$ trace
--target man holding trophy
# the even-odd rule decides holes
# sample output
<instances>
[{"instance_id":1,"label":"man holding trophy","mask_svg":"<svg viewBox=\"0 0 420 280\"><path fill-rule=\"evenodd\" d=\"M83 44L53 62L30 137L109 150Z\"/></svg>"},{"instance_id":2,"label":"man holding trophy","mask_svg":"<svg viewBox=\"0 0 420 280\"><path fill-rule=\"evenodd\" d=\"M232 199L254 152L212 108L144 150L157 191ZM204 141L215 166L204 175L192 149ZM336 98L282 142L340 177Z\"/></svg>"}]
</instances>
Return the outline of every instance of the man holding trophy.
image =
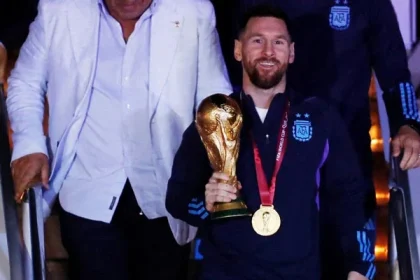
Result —
<instances>
[{"instance_id":1,"label":"man holding trophy","mask_svg":"<svg viewBox=\"0 0 420 280\"><path fill-rule=\"evenodd\" d=\"M242 63L243 69L242 91L229 96L214 94L203 101L199 107L195 122L185 131L182 143L175 157L171 178L169 182L166 203L167 210L174 216L202 229L203 234L201 252L204 256L202 279L235 280L253 279L276 280L321 280L320 272L318 195L321 191L331 206L328 213L341 245L342 261L346 269L345 280L373 279L375 274L374 247L370 238L376 232L365 228L367 217L364 206L366 194L363 178L345 126L333 107L316 98L306 99L287 85L286 73L288 66L295 59L294 44L288 29L288 20L283 11L267 6L257 6L248 12L243 21L235 45L234 55L236 60ZM320 188L319 180L321 171L325 176L325 184Z\"/></svg>"}]
</instances>

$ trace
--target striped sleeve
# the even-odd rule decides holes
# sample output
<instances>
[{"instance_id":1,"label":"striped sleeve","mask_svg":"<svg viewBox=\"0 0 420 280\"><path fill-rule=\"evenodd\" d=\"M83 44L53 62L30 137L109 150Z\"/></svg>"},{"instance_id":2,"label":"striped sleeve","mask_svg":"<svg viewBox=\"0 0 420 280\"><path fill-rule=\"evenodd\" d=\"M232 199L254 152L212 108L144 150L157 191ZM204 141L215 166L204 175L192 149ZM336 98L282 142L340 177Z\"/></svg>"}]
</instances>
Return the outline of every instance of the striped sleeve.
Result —
<instances>
[{"instance_id":1,"label":"striped sleeve","mask_svg":"<svg viewBox=\"0 0 420 280\"><path fill-rule=\"evenodd\" d=\"M173 164L172 173L168 183L166 198L166 207L169 213L175 218L182 220L191 225L198 227L203 225L210 220L210 215L205 206L205 186L212 174L212 169L209 162L205 148L201 140L194 123L184 132L182 142L175 156Z\"/></svg>"},{"instance_id":2,"label":"striped sleeve","mask_svg":"<svg viewBox=\"0 0 420 280\"><path fill-rule=\"evenodd\" d=\"M406 125L411 125L420 126L420 120L416 97L414 88L411 82L405 81L406 82L401 82L396 86L387 91L384 91L383 96L389 118L390 127L391 131L391 136L394 136L398 131L401 126Z\"/></svg>"},{"instance_id":3,"label":"striped sleeve","mask_svg":"<svg viewBox=\"0 0 420 280\"><path fill-rule=\"evenodd\" d=\"M363 229L356 232L356 239L358 244L360 256L359 255L361 265L359 271L363 272L362 274L366 276L369 280L373 279L376 273L375 258L374 247L375 249L375 232L376 228L375 223L373 219L369 219L369 221L365 225Z\"/></svg>"},{"instance_id":4,"label":"striped sleeve","mask_svg":"<svg viewBox=\"0 0 420 280\"><path fill-rule=\"evenodd\" d=\"M415 91L411 82L411 74L408 66L407 53L399 27L397 17L391 0L371 0L366 3L369 13L369 29L368 40L371 62L380 86L383 92L383 97L387 109L391 131L391 136L394 136L403 125L414 125L417 127L420 123L416 101Z\"/></svg>"},{"instance_id":5,"label":"striped sleeve","mask_svg":"<svg viewBox=\"0 0 420 280\"><path fill-rule=\"evenodd\" d=\"M375 258L374 254L375 236L376 231L374 222L371 211L366 207L366 202L369 198L370 190L368 183L363 176L346 127L336 110L332 110L328 116L328 120L331 124L328 142L329 146L329 153L323 168L325 186L323 192L324 205L328 205L328 209L324 209L329 224L333 225L339 244L345 271L347 273L354 271L366 276L369 279L373 279L376 269L374 264Z\"/></svg>"},{"instance_id":6,"label":"striped sleeve","mask_svg":"<svg viewBox=\"0 0 420 280\"><path fill-rule=\"evenodd\" d=\"M420 122L419 114L417 104L417 102L413 85L409 82L403 82L399 84L399 95L400 93L401 104L402 114L405 120L413 120L419 122Z\"/></svg>"}]
</instances>

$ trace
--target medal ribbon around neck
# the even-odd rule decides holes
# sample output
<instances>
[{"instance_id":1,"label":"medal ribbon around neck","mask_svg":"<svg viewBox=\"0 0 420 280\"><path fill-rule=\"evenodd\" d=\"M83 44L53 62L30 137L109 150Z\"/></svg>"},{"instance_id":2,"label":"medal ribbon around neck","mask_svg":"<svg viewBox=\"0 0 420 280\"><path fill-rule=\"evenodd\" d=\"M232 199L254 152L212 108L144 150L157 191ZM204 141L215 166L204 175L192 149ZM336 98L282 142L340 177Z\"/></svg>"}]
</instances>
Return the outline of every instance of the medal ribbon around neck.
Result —
<instances>
[{"instance_id":1,"label":"medal ribbon around neck","mask_svg":"<svg viewBox=\"0 0 420 280\"><path fill-rule=\"evenodd\" d=\"M271 181L269 186L264 172L260 155L259 150L255 141L255 140L252 141L254 154L254 159L256 171L258 185L262 206L272 206L276 187L276 183L277 175L279 171L283 161L287 145L287 139L288 133L287 129L288 125L288 114L290 103L288 102L282 118L278 139L277 148L276 161L274 170Z\"/></svg>"},{"instance_id":2,"label":"medal ribbon around neck","mask_svg":"<svg viewBox=\"0 0 420 280\"><path fill-rule=\"evenodd\" d=\"M274 208L273 204L276 186L276 182L277 176L283 161L286 150L288 133L287 129L288 125L288 114L290 106L290 102L287 102L283 115L279 131L277 147L276 161L274 171L270 184L269 186L264 172L260 155L257 145L254 139L252 139L257 180L261 202L260 209L255 212L252 219L252 226L256 233L262 236L269 236L275 234L278 230L280 228L281 222L280 216Z\"/></svg>"}]
</instances>

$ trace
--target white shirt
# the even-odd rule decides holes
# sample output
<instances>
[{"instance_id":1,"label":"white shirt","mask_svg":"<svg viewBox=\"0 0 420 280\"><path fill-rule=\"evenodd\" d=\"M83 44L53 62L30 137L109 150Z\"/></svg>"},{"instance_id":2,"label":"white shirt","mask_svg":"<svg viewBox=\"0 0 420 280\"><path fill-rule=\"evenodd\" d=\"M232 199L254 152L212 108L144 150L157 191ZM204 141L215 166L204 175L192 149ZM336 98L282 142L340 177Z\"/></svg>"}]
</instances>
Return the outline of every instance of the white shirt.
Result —
<instances>
[{"instance_id":1,"label":"white shirt","mask_svg":"<svg viewBox=\"0 0 420 280\"><path fill-rule=\"evenodd\" d=\"M60 195L60 202L64 210L73 214L84 218L106 222L110 222L127 179L129 179L143 212L150 218L162 217L166 214L166 209L155 209L162 203L154 203L161 196L152 162L152 149L148 107L149 87L150 20L158 2L154 1L151 6L141 17L136 24L135 29L125 44L120 24L109 14L102 2L98 3L101 10L98 57L92 91L92 95L86 119L80 134L76 149L76 156L70 170L65 179Z\"/></svg>"},{"instance_id":2,"label":"white shirt","mask_svg":"<svg viewBox=\"0 0 420 280\"><path fill-rule=\"evenodd\" d=\"M268 109L256 107L257 112L260 118L262 123L264 123L268 110Z\"/></svg>"}]
</instances>

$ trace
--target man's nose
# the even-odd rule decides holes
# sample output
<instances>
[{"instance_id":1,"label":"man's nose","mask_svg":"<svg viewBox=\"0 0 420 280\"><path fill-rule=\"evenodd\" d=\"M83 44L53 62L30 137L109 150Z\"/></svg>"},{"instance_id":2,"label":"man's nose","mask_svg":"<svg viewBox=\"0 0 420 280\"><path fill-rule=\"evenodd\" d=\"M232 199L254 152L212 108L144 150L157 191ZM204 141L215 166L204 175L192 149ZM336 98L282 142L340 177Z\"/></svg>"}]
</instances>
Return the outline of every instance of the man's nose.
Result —
<instances>
[{"instance_id":1,"label":"man's nose","mask_svg":"<svg viewBox=\"0 0 420 280\"><path fill-rule=\"evenodd\" d=\"M274 52L272 44L269 42L268 42L264 44L264 50L263 48L264 55L270 57L274 55Z\"/></svg>"}]
</instances>

